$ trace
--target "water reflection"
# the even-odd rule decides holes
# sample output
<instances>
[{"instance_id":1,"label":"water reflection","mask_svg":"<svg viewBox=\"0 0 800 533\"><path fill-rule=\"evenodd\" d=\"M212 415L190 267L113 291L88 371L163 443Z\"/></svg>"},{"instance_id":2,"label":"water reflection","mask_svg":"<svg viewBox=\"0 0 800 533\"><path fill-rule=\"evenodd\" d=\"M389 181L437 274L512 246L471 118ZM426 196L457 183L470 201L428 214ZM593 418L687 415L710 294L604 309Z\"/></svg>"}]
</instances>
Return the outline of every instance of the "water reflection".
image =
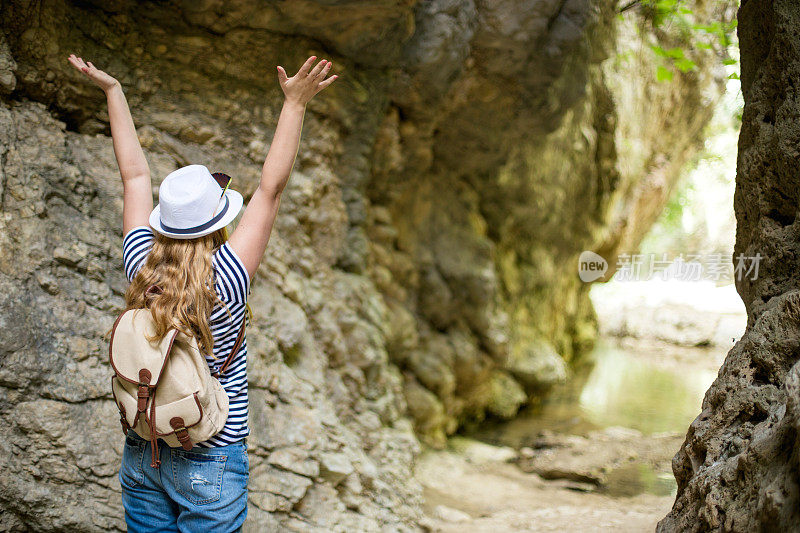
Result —
<instances>
[{"instance_id":1,"label":"water reflection","mask_svg":"<svg viewBox=\"0 0 800 533\"><path fill-rule=\"evenodd\" d=\"M703 395L716 377L716 371L700 366L693 368L676 365L664 368L643 355L623 349L608 341L603 341L593 353L595 363L593 369L581 391L575 409L575 414L600 427L621 426L632 428L647 434L670 431L685 431L692 420L699 414ZM696 356L708 358L714 355L706 350L692 349Z\"/></svg>"},{"instance_id":2,"label":"water reflection","mask_svg":"<svg viewBox=\"0 0 800 533\"><path fill-rule=\"evenodd\" d=\"M599 340L594 351L574 368L569 383L555 390L540 404L527 406L515 419L505 422L488 422L470 433L472 437L497 445L511 446L516 448L529 447L538 455L543 447L552 446L542 436L546 434L589 436L598 461L594 466L605 472L604 480L596 489L613 496L629 496L645 492L658 495L675 495L676 485L671 470L670 462L690 423L700 413L703 396L714 380L726 354L725 348L681 347L665 343L605 338ZM598 430L624 435L627 430L607 429L614 427L630 428L640 433L640 437L632 441L600 439L589 434ZM569 457L580 455L586 444L569 453L563 465L547 466L551 470L586 469L588 464L581 463L577 466ZM609 454L621 454L618 461L609 460ZM568 446L570 441L556 441Z\"/></svg>"},{"instance_id":3,"label":"water reflection","mask_svg":"<svg viewBox=\"0 0 800 533\"><path fill-rule=\"evenodd\" d=\"M726 352L720 348L681 347L663 344L627 342L623 344L613 338L601 338L593 351L574 369L568 384L557 388L540 404L527 406L512 421L486 423L476 431L475 436L493 443L517 447L532 446L541 430L548 430L558 433L585 435L591 431L613 426L621 426L637 430L646 435L662 432L685 432L693 419L700 413L703 396L715 378Z\"/></svg>"},{"instance_id":4,"label":"water reflection","mask_svg":"<svg viewBox=\"0 0 800 533\"><path fill-rule=\"evenodd\" d=\"M650 464L636 462L628 465L611 470L607 475L606 483L598 491L613 496L634 496L643 492L663 496L674 496L678 487L672 474L656 471Z\"/></svg>"}]
</instances>

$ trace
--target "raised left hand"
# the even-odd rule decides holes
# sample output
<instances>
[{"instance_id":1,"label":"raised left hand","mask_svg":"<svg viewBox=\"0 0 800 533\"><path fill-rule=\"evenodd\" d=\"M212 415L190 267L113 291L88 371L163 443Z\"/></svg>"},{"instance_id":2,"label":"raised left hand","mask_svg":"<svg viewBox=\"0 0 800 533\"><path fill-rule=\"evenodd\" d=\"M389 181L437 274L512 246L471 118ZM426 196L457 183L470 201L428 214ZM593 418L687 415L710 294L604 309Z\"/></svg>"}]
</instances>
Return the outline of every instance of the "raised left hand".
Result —
<instances>
[{"instance_id":1,"label":"raised left hand","mask_svg":"<svg viewBox=\"0 0 800 533\"><path fill-rule=\"evenodd\" d=\"M116 79L105 72L96 68L91 62L85 62L82 58L78 57L74 54L71 54L68 59L71 64L85 75L95 84L105 91L106 91L120 84Z\"/></svg>"}]
</instances>

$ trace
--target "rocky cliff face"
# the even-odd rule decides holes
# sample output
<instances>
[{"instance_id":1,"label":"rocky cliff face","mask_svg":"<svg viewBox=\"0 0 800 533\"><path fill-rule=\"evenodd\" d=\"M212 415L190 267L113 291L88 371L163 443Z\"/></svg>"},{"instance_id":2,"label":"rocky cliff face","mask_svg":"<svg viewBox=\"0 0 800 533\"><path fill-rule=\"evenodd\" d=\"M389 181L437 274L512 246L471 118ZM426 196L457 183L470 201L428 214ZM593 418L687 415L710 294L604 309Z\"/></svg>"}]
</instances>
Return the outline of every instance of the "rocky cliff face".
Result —
<instances>
[{"instance_id":1,"label":"rocky cliff face","mask_svg":"<svg viewBox=\"0 0 800 533\"><path fill-rule=\"evenodd\" d=\"M701 414L693 421L679 452L673 458L673 468L678 484L678 496L671 512L659 523L658 531L796 531L800 522L800 460L798 442L800 423L800 293L797 286L797 246L800 230L796 221L799 184L797 164L800 123L795 119L800 109L794 90L800 71L797 26L800 15L800 6L795 1L742 2L738 26L742 62L741 79L745 105L738 152L735 203L737 226L734 266L740 253L744 256L742 279L735 283L748 311L748 324L745 334L729 353L714 383L705 395ZM761 254L757 272L746 270L756 265L748 258Z\"/></svg>"},{"instance_id":2,"label":"rocky cliff face","mask_svg":"<svg viewBox=\"0 0 800 533\"><path fill-rule=\"evenodd\" d=\"M0 324L0 400L0 529L94 531L124 530L116 473L123 441L110 395L107 347L101 336L121 306L126 282L121 267L121 192L102 95L69 67L65 57L74 51L117 76L124 85L156 185L175 167L198 162L230 174L246 198L255 188L281 103L273 65L292 71L311 54L331 60L342 78L309 105L299 156L250 299L257 318L249 332L252 437L249 530L391 531L417 529L421 494L409 471L422 440L437 446L460 425L490 415L508 417L568 374L570 361L591 345L596 328L585 286L575 276L576 259L582 249L598 249L613 263L616 251L634 246L663 204L683 162L693 154L720 87L710 53L698 53L699 70L657 85L646 53L626 54L651 42L675 43L675 36L650 30L641 18L618 22L614 2L587 0L254 3L246 0L140 4L49 0L41 3L3 2L0 47ZM644 38L632 31L641 22Z\"/></svg>"}]
</instances>

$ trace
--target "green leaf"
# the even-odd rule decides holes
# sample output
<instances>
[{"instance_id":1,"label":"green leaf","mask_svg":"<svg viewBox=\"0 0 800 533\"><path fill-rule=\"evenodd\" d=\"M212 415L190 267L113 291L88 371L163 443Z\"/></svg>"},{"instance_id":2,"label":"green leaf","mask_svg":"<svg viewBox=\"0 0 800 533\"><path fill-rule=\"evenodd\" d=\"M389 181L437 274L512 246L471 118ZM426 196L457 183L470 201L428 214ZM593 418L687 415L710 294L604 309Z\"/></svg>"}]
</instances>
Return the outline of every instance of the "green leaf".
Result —
<instances>
[{"instance_id":1,"label":"green leaf","mask_svg":"<svg viewBox=\"0 0 800 533\"><path fill-rule=\"evenodd\" d=\"M657 45L650 45L651 49L659 56L672 59L677 60L685 59L685 54L682 48L677 47L669 49L665 49Z\"/></svg>"},{"instance_id":2,"label":"green leaf","mask_svg":"<svg viewBox=\"0 0 800 533\"><path fill-rule=\"evenodd\" d=\"M693 24L692 27L695 31L704 32L710 34L720 34L725 32L725 28L723 26L720 22L714 22L709 24Z\"/></svg>"},{"instance_id":3,"label":"green leaf","mask_svg":"<svg viewBox=\"0 0 800 533\"><path fill-rule=\"evenodd\" d=\"M651 49L658 55L664 57L669 57L667 50L657 45L651 45Z\"/></svg>"},{"instance_id":4,"label":"green leaf","mask_svg":"<svg viewBox=\"0 0 800 533\"><path fill-rule=\"evenodd\" d=\"M728 76L727 75L727 79L732 79L739 80L740 78L739 74L738 74L734 72Z\"/></svg>"},{"instance_id":5,"label":"green leaf","mask_svg":"<svg viewBox=\"0 0 800 533\"><path fill-rule=\"evenodd\" d=\"M672 58L677 59L684 59L685 55L683 49L676 47L668 50L667 51L667 55Z\"/></svg>"},{"instance_id":6,"label":"green leaf","mask_svg":"<svg viewBox=\"0 0 800 533\"><path fill-rule=\"evenodd\" d=\"M723 60L723 64L726 65L733 65L737 64L737 60L736 60L732 58L727 58Z\"/></svg>"},{"instance_id":7,"label":"green leaf","mask_svg":"<svg viewBox=\"0 0 800 533\"><path fill-rule=\"evenodd\" d=\"M658 82L671 81L674 75L673 71L670 70L662 65L658 65L657 70L656 76Z\"/></svg>"},{"instance_id":8,"label":"green leaf","mask_svg":"<svg viewBox=\"0 0 800 533\"><path fill-rule=\"evenodd\" d=\"M687 72L695 69L697 65L692 61L688 59L683 58L681 59L677 59L673 62L677 68L683 72Z\"/></svg>"}]
</instances>

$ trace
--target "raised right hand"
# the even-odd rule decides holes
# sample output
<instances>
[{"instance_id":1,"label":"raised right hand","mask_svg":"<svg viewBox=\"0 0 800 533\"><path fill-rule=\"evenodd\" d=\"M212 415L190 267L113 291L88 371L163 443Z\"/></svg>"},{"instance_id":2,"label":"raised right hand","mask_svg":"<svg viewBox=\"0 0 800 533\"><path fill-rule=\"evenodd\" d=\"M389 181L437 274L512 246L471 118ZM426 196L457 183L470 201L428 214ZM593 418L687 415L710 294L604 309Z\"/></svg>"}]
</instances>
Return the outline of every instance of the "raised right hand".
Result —
<instances>
[{"instance_id":1,"label":"raised right hand","mask_svg":"<svg viewBox=\"0 0 800 533\"><path fill-rule=\"evenodd\" d=\"M283 67L278 66L279 82L287 100L291 100L304 105L315 95L338 78L338 74L326 79L325 78L329 71L332 64L323 59L311 70L311 66L316 58L316 56L310 56L295 75L289 79Z\"/></svg>"},{"instance_id":2,"label":"raised right hand","mask_svg":"<svg viewBox=\"0 0 800 533\"><path fill-rule=\"evenodd\" d=\"M78 57L74 54L71 54L68 59L71 64L89 78L92 82L105 91L106 91L120 84L116 79L103 71L98 69L90 62L86 63L82 58Z\"/></svg>"}]
</instances>

